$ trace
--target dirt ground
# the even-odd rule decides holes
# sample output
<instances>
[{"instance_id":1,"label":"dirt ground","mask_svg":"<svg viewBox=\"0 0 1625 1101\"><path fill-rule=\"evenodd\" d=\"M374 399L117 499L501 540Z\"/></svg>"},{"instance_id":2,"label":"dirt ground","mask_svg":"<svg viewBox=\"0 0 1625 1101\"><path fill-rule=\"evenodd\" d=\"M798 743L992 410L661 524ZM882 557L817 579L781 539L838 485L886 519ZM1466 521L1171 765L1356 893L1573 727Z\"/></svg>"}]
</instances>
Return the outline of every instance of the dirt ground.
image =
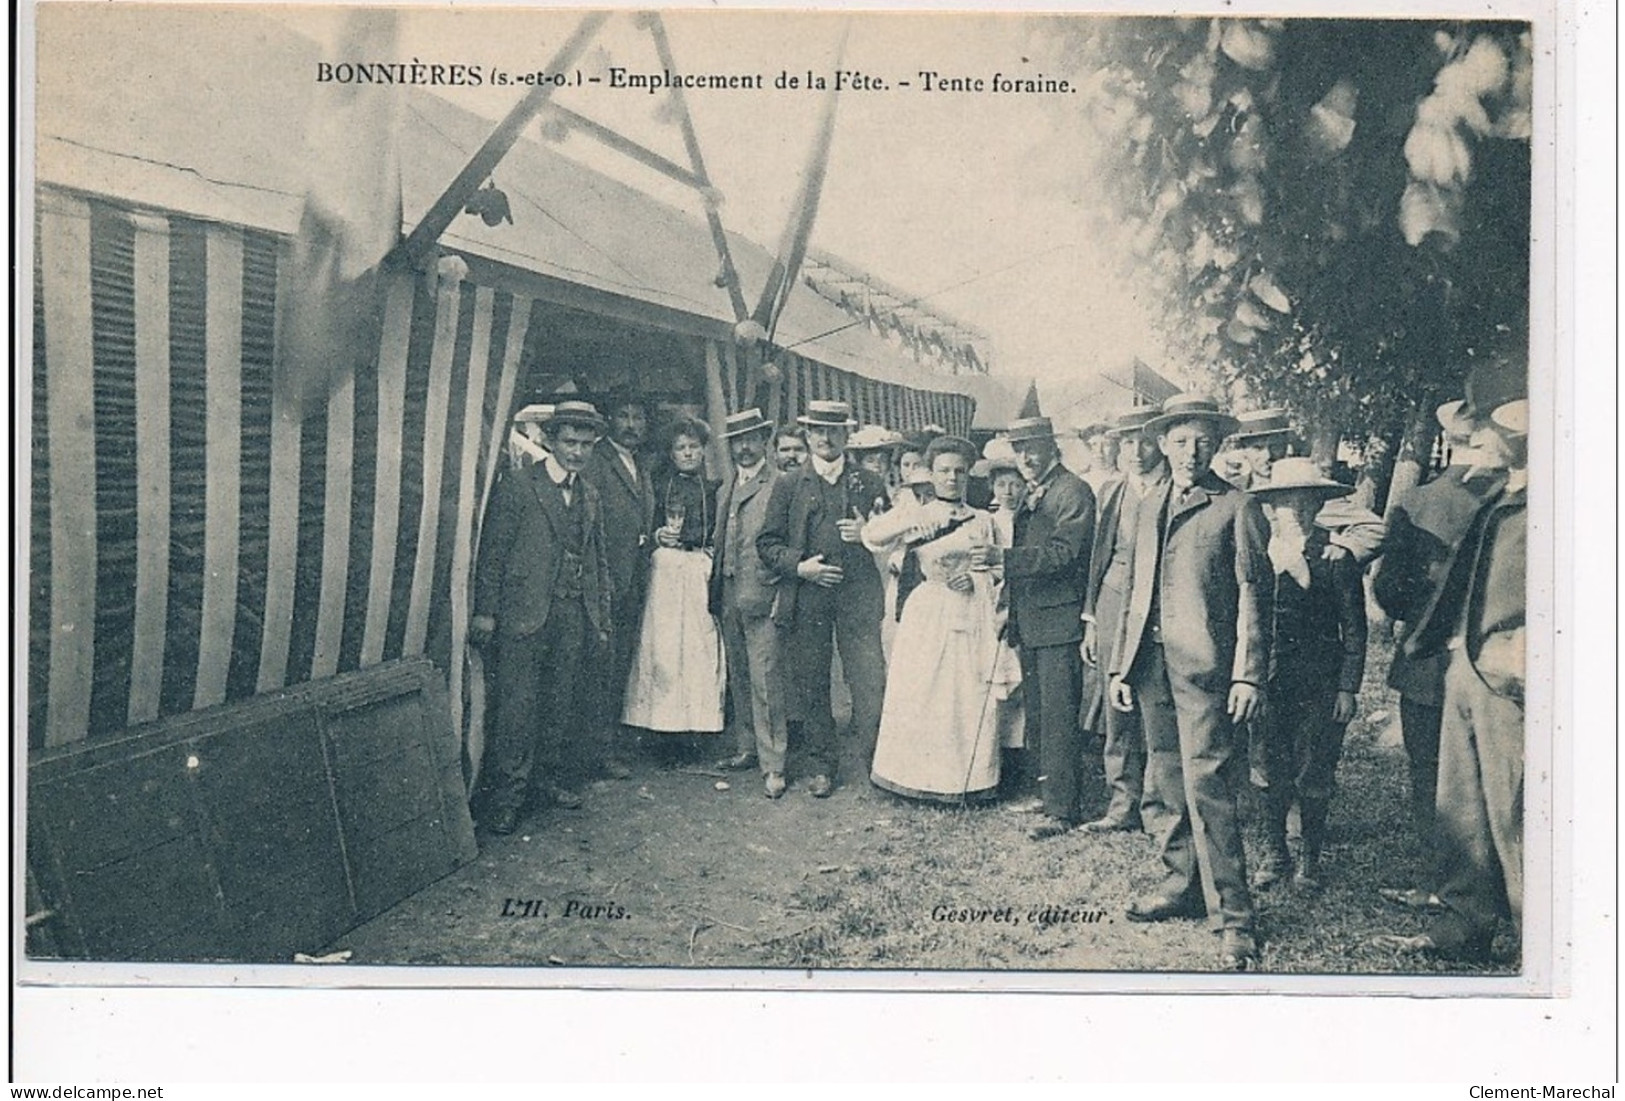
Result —
<instances>
[{"instance_id":1,"label":"dirt ground","mask_svg":"<svg viewBox=\"0 0 1625 1101\"><path fill-rule=\"evenodd\" d=\"M478 859L322 950L353 952L351 963L599 967L866 968L1099 971L1206 971L1217 963L1217 938L1199 921L1134 924L1123 919L1123 906L1155 881L1154 852L1144 835L1070 835L1036 844L1025 837L1029 819L1002 806L959 808L908 803L871 788L849 737L841 782L831 799L814 800L796 779L782 800L766 800L756 773L718 773L710 763L730 749L719 737L692 763L673 767L639 759L630 781L600 781L587 788L582 809L534 812L511 837L480 835ZM1327 887L1319 896L1301 897L1285 888L1260 893L1258 903L1265 972L1394 973L1476 970L1404 957L1368 947L1375 932L1418 932L1423 920L1380 901L1377 886L1415 882L1421 851L1406 825L1404 755L1395 735L1393 697L1378 679L1388 664L1374 646L1362 712L1349 731L1326 859ZM1105 803L1097 747L1085 787ZM1516 969L1516 948L1501 938L1499 974Z\"/></svg>"}]
</instances>

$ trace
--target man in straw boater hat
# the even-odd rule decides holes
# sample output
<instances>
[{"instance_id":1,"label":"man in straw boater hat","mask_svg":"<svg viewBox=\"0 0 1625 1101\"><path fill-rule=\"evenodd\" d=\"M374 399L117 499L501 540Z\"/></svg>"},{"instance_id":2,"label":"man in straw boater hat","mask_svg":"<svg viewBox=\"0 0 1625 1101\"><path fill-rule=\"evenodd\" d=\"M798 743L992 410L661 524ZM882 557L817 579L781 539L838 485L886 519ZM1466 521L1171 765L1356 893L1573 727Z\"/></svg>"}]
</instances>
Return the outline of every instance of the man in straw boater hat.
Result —
<instances>
[{"instance_id":1,"label":"man in straw boater hat","mask_svg":"<svg viewBox=\"0 0 1625 1101\"><path fill-rule=\"evenodd\" d=\"M1443 699L1435 830L1440 910L1420 935L1385 935L1376 942L1401 950L1475 961L1489 960L1498 919L1509 916L1516 935L1521 936L1523 889L1523 797L1527 516L1527 401L1520 396L1492 408L1489 427L1474 434L1474 444L1493 453L1506 468L1505 483L1478 508L1449 565L1443 584L1433 593L1415 628L1415 649L1426 653L1441 641L1448 654Z\"/></svg>"},{"instance_id":2,"label":"man in straw boater hat","mask_svg":"<svg viewBox=\"0 0 1625 1101\"><path fill-rule=\"evenodd\" d=\"M1014 518L1013 543L1007 550L992 545L973 554L973 561L1002 566L1010 610L1008 632L1020 652L1028 759L1036 758L1042 816L1028 832L1033 841L1057 836L1075 827L1080 816L1081 734L1078 725L1082 689L1081 618L1087 567L1094 532L1095 498L1089 485L1062 465L1052 423L1048 417L1036 416L1015 420L1005 432L1029 487L1024 505Z\"/></svg>"},{"instance_id":3,"label":"man in straw boater hat","mask_svg":"<svg viewBox=\"0 0 1625 1101\"><path fill-rule=\"evenodd\" d=\"M886 481L846 458L844 451L854 421L848 403L815 399L798 421L806 430L810 452L808 462L796 472L782 476L772 488L756 545L762 561L778 580L779 591L772 617L781 630L781 658L786 670L791 716L801 721L806 740L805 753L811 774L807 790L817 799L832 794L837 763L837 745L830 697L834 647L838 645L843 673L852 697L852 729L864 750L864 768L868 766L878 731L886 674L880 636L884 592L873 555L860 541L868 515L887 506Z\"/></svg>"},{"instance_id":4,"label":"man in straw boater hat","mask_svg":"<svg viewBox=\"0 0 1625 1101\"><path fill-rule=\"evenodd\" d=\"M1438 907L1435 841L1435 806L1447 652L1440 632L1419 632L1428 603L1443 585L1457 553L1483 504L1502 491L1506 477L1504 452L1493 440L1492 410L1523 393L1522 373L1492 361L1471 371L1465 384L1468 397L1441 404L1435 413L1449 451L1449 465L1432 480L1409 489L1390 509L1387 538L1373 577L1372 595L1384 611L1402 624L1387 682L1398 691L1401 734L1408 762L1412 825L1425 852L1420 885L1379 887L1384 899L1409 908L1424 909ZM1475 437L1489 446L1474 446Z\"/></svg>"},{"instance_id":5,"label":"man in straw boater hat","mask_svg":"<svg viewBox=\"0 0 1625 1101\"><path fill-rule=\"evenodd\" d=\"M602 402L608 430L596 445L583 474L599 493L604 514L605 552L609 566L614 620L609 658L596 671L594 728L601 770L613 779L625 779L632 775L627 760L634 740L621 723L631 666L637 646L647 588L655 525L655 495L648 459L640 453L649 432L649 399L632 388L614 389Z\"/></svg>"},{"instance_id":6,"label":"man in straw boater hat","mask_svg":"<svg viewBox=\"0 0 1625 1101\"><path fill-rule=\"evenodd\" d=\"M1267 674L1273 598L1267 524L1257 501L1222 480L1211 468L1217 443L1234 430L1236 421L1205 396L1181 393L1164 402L1162 414L1143 427L1169 461L1170 481L1144 502L1137 518L1128 602L1112 650L1108 696L1112 707L1138 711L1148 752L1141 816L1157 847L1165 875L1153 893L1128 904L1127 918L1142 922L1208 914L1222 932L1220 967L1243 971L1258 960L1243 846L1239 796L1246 781L1245 725L1259 713Z\"/></svg>"},{"instance_id":7,"label":"man in straw boater hat","mask_svg":"<svg viewBox=\"0 0 1625 1101\"><path fill-rule=\"evenodd\" d=\"M1352 493L1354 488L1324 477L1311 458L1284 458L1275 463L1269 483L1252 491L1268 511L1271 528L1269 555L1275 571L1273 635L1268 684L1269 712L1253 726L1252 779L1262 792L1267 848L1251 883L1262 888L1280 881L1293 867L1287 836L1288 815L1295 802L1300 812L1301 847L1293 883L1299 890L1318 891L1327 820L1346 729L1356 710L1356 698L1364 675L1367 631L1362 570L1348 554L1328 559L1323 553L1329 536L1314 520L1327 501Z\"/></svg>"},{"instance_id":8,"label":"man in straw boater hat","mask_svg":"<svg viewBox=\"0 0 1625 1101\"><path fill-rule=\"evenodd\" d=\"M1120 437L1120 454L1128 468L1121 479L1110 486L1100 502L1082 616L1084 623L1083 657L1086 665L1097 670L1097 689L1084 703L1083 729L1104 735L1103 765L1110 799L1104 815L1083 825L1085 832L1131 831L1142 828L1140 808L1146 763L1145 742L1137 713L1115 710L1106 704L1106 674L1111 667L1119 622L1127 600L1137 519L1143 501L1155 495L1168 480L1167 464L1154 438L1141 430L1161 412L1154 405L1120 414L1111 430Z\"/></svg>"},{"instance_id":9,"label":"man in straw boater hat","mask_svg":"<svg viewBox=\"0 0 1625 1101\"><path fill-rule=\"evenodd\" d=\"M755 545L764 520L772 487L781 475L765 451L775 428L756 407L727 416L723 433L735 471L719 491L709 596L711 611L721 624L738 753L719 765L731 771L760 767L767 798L778 799L786 789L785 762L788 740L779 640L771 616L778 581L762 562Z\"/></svg>"},{"instance_id":10,"label":"man in straw boater hat","mask_svg":"<svg viewBox=\"0 0 1625 1101\"><path fill-rule=\"evenodd\" d=\"M582 800L565 782L584 778L580 751L567 753L566 738L579 732L587 718L580 703L579 676L607 646L611 628L609 567L605 556L602 506L596 488L580 474L606 423L591 404L563 400L544 424L549 451L538 463L507 473L496 485L481 528L469 641L493 648L494 733L488 746L481 817L491 834L512 834L529 795L538 795L566 809L579 806Z\"/></svg>"}]
</instances>

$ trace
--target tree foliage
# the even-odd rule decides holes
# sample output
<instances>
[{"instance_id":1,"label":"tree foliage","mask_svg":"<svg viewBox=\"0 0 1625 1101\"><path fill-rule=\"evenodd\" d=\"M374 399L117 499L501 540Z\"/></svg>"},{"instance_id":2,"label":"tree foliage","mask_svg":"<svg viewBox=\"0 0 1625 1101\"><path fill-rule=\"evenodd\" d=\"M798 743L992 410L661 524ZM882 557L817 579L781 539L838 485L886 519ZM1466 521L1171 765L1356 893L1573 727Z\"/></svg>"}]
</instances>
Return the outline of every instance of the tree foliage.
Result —
<instances>
[{"instance_id":1,"label":"tree foliage","mask_svg":"<svg viewBox=\"0 0 1625 1101\"><path fill-rule=\"evenodd\" d=\"M1477 356L1518 353L1527 336L1530 193L1531 44L1527 24L1403 21L1128 18L1096 21L1056 20L1049 39L1084 87L1082 120L1102 152L1099 178L1082 182L1122 229L1139 271L1164 302L1163 335L1172 354L1206 366L1221 384L1255 403L1284 402L1307 428L1391 435L1414 413L1458 394L1467 368Z\"/></svg>"}]
</instances>

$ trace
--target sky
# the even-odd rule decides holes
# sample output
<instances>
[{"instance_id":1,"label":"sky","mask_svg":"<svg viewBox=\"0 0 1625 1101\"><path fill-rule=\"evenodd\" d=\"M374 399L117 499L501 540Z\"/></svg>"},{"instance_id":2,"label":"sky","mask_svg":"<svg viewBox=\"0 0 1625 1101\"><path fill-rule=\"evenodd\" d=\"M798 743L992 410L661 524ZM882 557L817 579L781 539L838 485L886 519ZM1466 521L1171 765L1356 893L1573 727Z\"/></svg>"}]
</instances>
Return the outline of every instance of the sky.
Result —
<instances>
[{"instance_id":1,"label":"sky","mask_svg":"<svg viewBox=\"0 0 1625 1101\"><path fill-rule=\"evenodd\" d=\"M1114 269L1112 248L1092 228L1087 192L1079 187L1094 164L1090 133L1082 119L1083 96L924 91L921 71L987 81L996 73L1030 78L1067 75L1044 71L1038 21L1025 17L931 14L667 13L664 18L680 70L764 75L762 92L692 90L686 94L708 172L724 198L722 216L727 226L774 248L793 205L823 97L818 91L773 89L777 74L833 73L843 28L848 36L842 68L888 82L887 91L844 91L840 97L831 158L812 243L988 333L994 345L994 372L1021 386L1036 377L1042 393L1060 394L1082 379L1140 358L1160 360L1145 304ZM524 71L543 68L578 18L566 12L407 10L401 24L401 57ZM599 86L563 89L558 101L685 165L681 135L661 94ZM628 12L613 15L579 64L584 72L660 70L652 39ZM703 209L693 191L575 134L561 151L699 216ZM518 99L518 91L489 87L444 90L448 98L496 120ZM322 42L337 39L336 13L302 8L284 12L283 20Z\"/></svg>"}]
</instances>

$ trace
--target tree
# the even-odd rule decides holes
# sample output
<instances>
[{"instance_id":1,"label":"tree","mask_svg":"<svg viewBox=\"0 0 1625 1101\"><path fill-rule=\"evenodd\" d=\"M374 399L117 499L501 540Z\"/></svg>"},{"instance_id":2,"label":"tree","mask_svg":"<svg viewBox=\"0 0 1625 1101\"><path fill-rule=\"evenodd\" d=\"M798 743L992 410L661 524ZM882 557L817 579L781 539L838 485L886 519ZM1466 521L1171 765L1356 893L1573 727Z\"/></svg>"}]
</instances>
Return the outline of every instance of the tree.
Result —
<instances>
[{"instance_id":1,"label":"tree","mask_svg":"<svg viewBox=\"0 0 1625 1101\"><path fill-rule=\"evenodd\" d=\"M1163 335L1172 353L1210 366L1216 382L1253 402L1286 404L1311 435L1397 438L1403 428L1429 422L1435 405L1459 394L1467 367L1480 355L1519 354L1527 335L1530 204L1530 35L1525 23L1130 18L1053 21L1047 39L1083 87L1082 120L1103 154L1099 179L1079 182L1106 196L1140 273L1164 302Z\"/></svg>"}]
</instances>

